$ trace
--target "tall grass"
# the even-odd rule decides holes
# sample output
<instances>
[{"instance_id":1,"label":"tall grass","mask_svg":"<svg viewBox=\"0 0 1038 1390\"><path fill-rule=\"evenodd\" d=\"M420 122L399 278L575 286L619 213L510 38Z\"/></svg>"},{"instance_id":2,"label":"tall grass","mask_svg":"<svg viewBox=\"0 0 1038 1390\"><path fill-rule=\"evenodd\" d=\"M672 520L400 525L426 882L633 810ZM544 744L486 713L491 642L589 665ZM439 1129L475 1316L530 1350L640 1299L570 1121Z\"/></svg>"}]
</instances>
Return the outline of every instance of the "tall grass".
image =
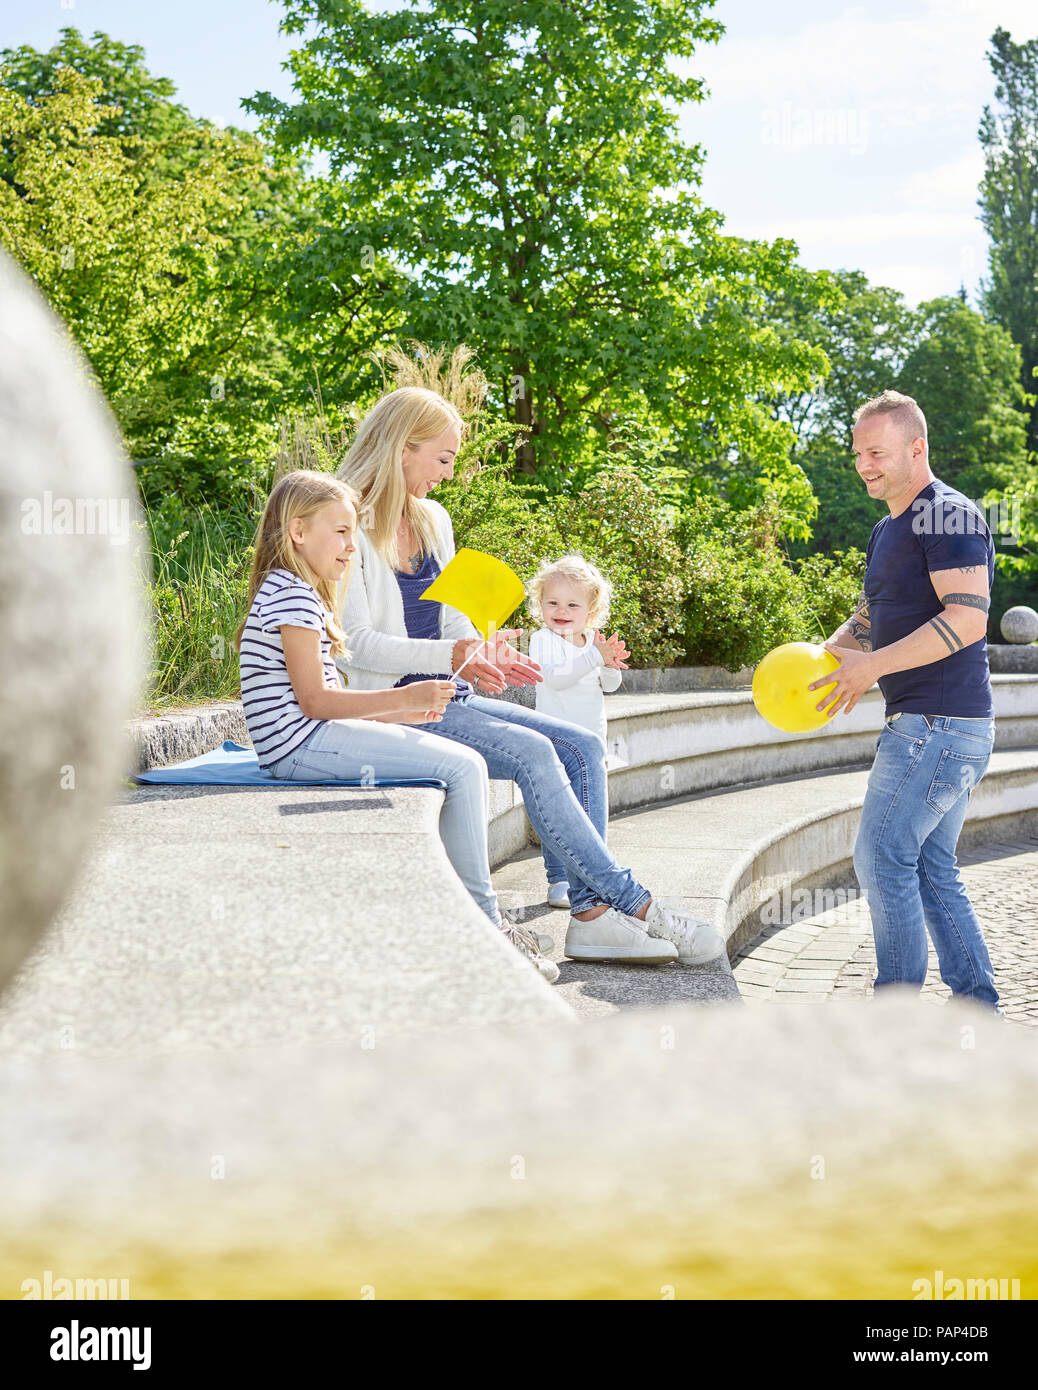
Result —
<instances>
[{"instance_id":1,"label":"tall grass","mask_svg":"<svg viewBox=\"0 0 1038 1390\"><path fill-rule=\"evenodd\" d=\"M143 504L151 544L153 572L147 583L153 616L153 632L147 700L150 707L236 697L239 690L238 655L231 644L244 612L253 538L261 509L244 505L234 510L218 510L208 506L186 508L178 498L168 498L156 507Z\"/></svg>"}]
</instances>

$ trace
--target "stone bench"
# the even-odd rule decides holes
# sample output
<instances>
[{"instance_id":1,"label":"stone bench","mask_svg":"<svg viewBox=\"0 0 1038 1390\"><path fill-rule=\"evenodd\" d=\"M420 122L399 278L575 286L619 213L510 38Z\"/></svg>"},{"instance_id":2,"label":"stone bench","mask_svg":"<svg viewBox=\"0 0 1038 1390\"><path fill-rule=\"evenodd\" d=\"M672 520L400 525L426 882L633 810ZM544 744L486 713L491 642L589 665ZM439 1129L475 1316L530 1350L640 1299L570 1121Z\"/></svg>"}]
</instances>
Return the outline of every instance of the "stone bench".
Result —
<instances>
[{"instance_id":1,"label":"stone bench","mask_svg":"<svg viewBox=\"0 0 1038 1390\"><path fill-rule=\"evenodd\" d=\"M627 764L609 771L609 815L689 794L804 774L871 765L885 707L879 690L871 690L848 715L838 715L833 723L814 733L786 734L774 729L757 715L748 689L655 694L613 695L606 697L609 748ZM1038 675L993 675L992 681L996 723L996 751L1038 747ZM493 781L491 785L490 851L495 866L537 841L514 783Z\"/></svg>"}]
</instances>

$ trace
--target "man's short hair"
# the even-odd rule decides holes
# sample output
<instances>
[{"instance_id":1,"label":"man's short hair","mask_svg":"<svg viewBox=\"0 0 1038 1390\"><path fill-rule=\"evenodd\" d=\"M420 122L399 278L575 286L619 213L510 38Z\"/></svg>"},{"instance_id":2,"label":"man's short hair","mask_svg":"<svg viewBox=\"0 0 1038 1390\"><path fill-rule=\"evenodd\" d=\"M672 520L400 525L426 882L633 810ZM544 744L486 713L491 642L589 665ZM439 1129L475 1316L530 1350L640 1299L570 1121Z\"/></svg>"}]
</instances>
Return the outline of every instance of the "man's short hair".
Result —
<instances>
[{"instance_id":1,"label":"man's short hair","mask_svg":"<svg viewBox=\"0 0 1038 1390\"><path fill-rule=\"evenodd\" d=\"M925 416L915 399L894 390L885 390L879 395L867 401L857 409L854 415L854 424L858 423L861 419L880 414L892 415L906 442L921 437L928 442L927 426Z\"/></svg>"}]
</instances>

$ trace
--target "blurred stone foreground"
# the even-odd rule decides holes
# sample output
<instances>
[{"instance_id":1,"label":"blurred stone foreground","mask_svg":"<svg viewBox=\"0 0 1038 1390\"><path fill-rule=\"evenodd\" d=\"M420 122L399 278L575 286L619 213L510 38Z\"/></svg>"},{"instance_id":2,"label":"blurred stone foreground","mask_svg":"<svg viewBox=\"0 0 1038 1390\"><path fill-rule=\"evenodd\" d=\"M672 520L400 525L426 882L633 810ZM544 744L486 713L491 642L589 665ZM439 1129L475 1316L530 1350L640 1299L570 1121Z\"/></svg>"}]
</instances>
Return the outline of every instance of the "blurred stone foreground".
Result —
<instances>
[{"instance_id":1,"label":"blurred stone foreground","mask_svg":"<svg viewBox=\"0 0 1038 1390\"><path fill-rule=\"evenodd\" d=\"M1038 1224L1038 1062L1032 1030L1010 1028L970 1005L926 1006L911 994L804 1009L681 1005L579 1023L530 970L459 906L457 932L440 930L442 979L487 996L486 1023L431 1013L429 1029L260 1044L231 1020L219 989L194 980L199 1028L173 1045L139 1027L113 943L107 1008L124 999L126 1030L109 1024L101 1048L33 1036L58 976L40 972L35 1012L16 1014L0 1046L1 1295L22 1298L24 1280L128 1278L132 1297L544 1298L857 1297L912 1299L929 1279L1020 1279L1022 1297L1034 1297ZM26 498L132 499L133 485L110 421L28 282L0 263L0 408L7 460L0 483L0 649L5 654L0 729L0 985L18 971L70 893L126 764L122 730L143 671L147 628L139 597L140 538L26 529ZM397 986L373 957L357 985L370 999ZM346 1009L351 981L332 964L329 977ZM296 893L285 904L286 920L305 912ZM162 885L140 884L145 904Z\"/></svg>"}]
</instances>

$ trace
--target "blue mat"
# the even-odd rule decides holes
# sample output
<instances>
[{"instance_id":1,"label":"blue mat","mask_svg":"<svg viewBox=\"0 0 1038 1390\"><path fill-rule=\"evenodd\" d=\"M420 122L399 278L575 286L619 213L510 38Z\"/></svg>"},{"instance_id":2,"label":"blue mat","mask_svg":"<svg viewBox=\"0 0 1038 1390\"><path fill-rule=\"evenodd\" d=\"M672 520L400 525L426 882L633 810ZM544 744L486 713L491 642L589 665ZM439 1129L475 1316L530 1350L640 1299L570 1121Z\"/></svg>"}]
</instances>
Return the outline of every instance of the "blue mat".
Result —
<instances>
[{"instance_id":1,"label":"blue mat","mask_svg":"<svg viewBox=\"0 0 1038 1390\"><path fill-rule=\"evenodd\" d=\"M446 783L440 779L430 778L361 780L357 779L334 779L307 781L280 779L261 769L255 751L227 739L220 748L186 761L146 772L128 774L139 784L224 785L292 787L298 786L373 787L438 787L446 790Z\"/></svg>"}]
</instances>

